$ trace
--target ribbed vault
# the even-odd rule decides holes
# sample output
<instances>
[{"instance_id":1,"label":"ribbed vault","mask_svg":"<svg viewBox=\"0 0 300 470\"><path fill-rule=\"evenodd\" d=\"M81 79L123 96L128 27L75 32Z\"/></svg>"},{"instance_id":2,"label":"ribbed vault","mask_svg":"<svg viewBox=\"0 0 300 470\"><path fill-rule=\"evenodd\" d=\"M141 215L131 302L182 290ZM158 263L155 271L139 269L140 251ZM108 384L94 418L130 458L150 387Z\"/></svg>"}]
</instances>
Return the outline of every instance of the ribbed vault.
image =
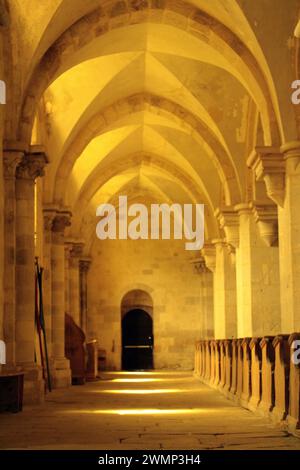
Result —
<instances>
[{"instance_id":1,"label":"ribbed vault","mask_svg":"<svg viewBox=\"0 0 300 470\"><path fill-rule=\"evenodd\" d=\"M289 15L283 19L282 2L256 7L251 1L185 0L46 0L41 7L33 0L13 0L9 6L12 53L7 62L8 74L14 74L19 86L17 96L12 89L9 95L11 113L6 118L6 141L20 141L26 149L31 144L44 144L49 161L42 187L44 204L70 208L73 213L73 222L69 232L74 237L82 237L90 247L95 223L95 208L99 203L111 201L126 191L133 200L144 197L146 202L157 199L172 202L200 202L206 205L207 238L220 236L213 214L218 207L229 206L246 201L252 188L246 161L256 143L278 147L288 139L296 139L298 135L297 124L286 126L280 116L292 114L292 108L286 97L292 71L278 76L278 64L275 59L277 47L282 47L281 41L294 30L297 14L297 1L291 0ZM281 33L275 36L265 29L262 15L268 15L269 8ZM281 67L291 59L284 55ZM13 72L15 62L21 70ZM18 51L14 46L16 36L18 40Z\"/></svg>"}]
</instances>

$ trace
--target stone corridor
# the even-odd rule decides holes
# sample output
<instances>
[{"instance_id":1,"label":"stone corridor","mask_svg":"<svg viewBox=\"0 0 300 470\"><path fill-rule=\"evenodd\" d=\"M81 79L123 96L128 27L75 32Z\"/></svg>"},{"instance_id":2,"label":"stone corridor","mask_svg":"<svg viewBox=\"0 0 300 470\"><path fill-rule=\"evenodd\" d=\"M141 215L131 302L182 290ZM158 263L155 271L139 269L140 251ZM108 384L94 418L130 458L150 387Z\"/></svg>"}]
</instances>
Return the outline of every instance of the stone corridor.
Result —
<instances>
[{"instance_id":1,"label":"stone corridor","mask_svg":"<svg viewBox=\"0 0 300 470\"><path fill-rule=\"evenodd\" d=\"M300 449L300 439L290 435L261 418L229 401L216 391L202 384L192 376L190 372L169 372L156 371L131 373L121 372L101 373L101 380L81 386L55 390L49 395L43 405L25 407L22 414L0 414L0 448L5 449L100 449L104 450L153 449Z\"/></svg>"},{"instance_id":2,"label":"stone corridor","mask_svg":"<svg viewBox=\"0 0 300 470\"><path fill-rule=\"evenodd\" d=\"M0 449L62 449L136 450L182 449L300 449L300 0L0 0ZM6 411L20 409L23 398L23 411L15 415ZM121 373L153 369L147 373ZM0 470L5 466L0 456Z\"/></svg>"}]
</instances>

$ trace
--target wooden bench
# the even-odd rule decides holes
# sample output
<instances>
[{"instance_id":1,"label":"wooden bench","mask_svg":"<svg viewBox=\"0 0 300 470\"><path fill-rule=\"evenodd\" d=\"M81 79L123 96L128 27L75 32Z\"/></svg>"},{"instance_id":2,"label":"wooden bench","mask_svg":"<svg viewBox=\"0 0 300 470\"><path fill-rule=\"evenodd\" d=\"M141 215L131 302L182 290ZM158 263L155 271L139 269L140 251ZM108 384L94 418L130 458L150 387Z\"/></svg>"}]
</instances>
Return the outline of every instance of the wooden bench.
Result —
<instances>
[{"instance_id":1,"label":"wooden bench","mask_svg":"<svg viewBox=\"0 0 300 470\"><path fill-rule=\"evenodd\" d=\"M24 373L20 372L10 373L0 373L0 412L9 411L14 413L22 411L23 397L23 389Z\"/></svg>"}]
</instances>

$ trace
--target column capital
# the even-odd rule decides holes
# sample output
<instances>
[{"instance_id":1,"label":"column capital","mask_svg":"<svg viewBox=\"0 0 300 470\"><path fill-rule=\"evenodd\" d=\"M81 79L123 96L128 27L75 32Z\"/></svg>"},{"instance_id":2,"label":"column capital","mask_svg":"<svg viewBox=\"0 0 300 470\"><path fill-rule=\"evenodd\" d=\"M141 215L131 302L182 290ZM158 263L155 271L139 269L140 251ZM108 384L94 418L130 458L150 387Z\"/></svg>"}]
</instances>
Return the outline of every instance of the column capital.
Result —
<instances>
[{"instance_id":1,"label":"column capital","mask_svg":"<svg viewBox=\"0 0 300 470\"><path fill-rule=\"evenodd\" d=\"M71 258L79 258L83 255L83 251L85 243L80 241L71 241L67 242L70 246L70 254Z\"/></svg>"},{"instance_id":2,"label":"column capital","mask_svg":"<svg viewBox=\"0 0 300 470\"><path fill-rule=\"evenodd\" d=\"M205 260L203 256L200 256L196 258L190 260L190 263L193 264L195 272L198 274L204 273L209 271L205 263Z\"/></svg>"},{"instance_id":3,"label":"column capital","mask_svg":"<svg viewBox=\"0 0 300 470\"><path fill-rule=\"evenodd\" d=\"M237 204L234 208L238 216L245 214L253 215L252 214L252 209L251 202L246 202L248 203L243 203Z\"/></svg>"},{"instance_id":4,"label":"column capital","mask_svg":"<svg viewBox=\"0 0 300 470\"><path fill-rule=\"evenodd\" d=\"M71 224L71 219L72 213L68 210L61 210L56 213L56 214L53 220L52 227L52 231L57 233L59 232L63 233L66 227L70 226Z\"/></svg>"},{"instance_id":5,"label":"column capital","mask_svg":"<svg viewBox=\"0 0 300 470\"><path fill-rule=\"evenodd\" d=\"M79 261L79 267L80 273L87 273L90 267L92 259L88 257L84 257L86 258L81 258Z\"/></svg>"},{"instance_id":6,"label":"column capital","mask_svg":"<svg viewBox=\"0 0 300 470\"><path fill-rule=\"evenodd\" d=\"M71 256L71 248L69 244L65 243L64 242L65 258L67 260L69 260Z\"/></svg>"},{"instance_id":7,"label":"column capital","mask_svg":"<svg viewBox=\"0 0 300 470\"><path fill-rule=\"evenodd\" d=\"M251 203L254 219L257 224L260 235L262 239L268 247L274 246L278 246L278 212L276 204L270 203L266 203L255 202Z\"/></svg>"},{"instance_id":8,"label":"column capital","mask_svg":"<svg viewBox=\"0 0 300 470\"><path fill-rule=\"evenodd\" d=\"M236 253L235 251L237 249L231 244L227 242L227 239L224 239L221 238L217 239L212 239L211 242L215 247L220 247L226 249L226 250L230 256L231 263L234 267L236 259L235 257Z\"/></svg>"},{"instance_id":9,"label":"column capital","mask_svg":"<svg viewBox=\"0 0 300 470\"><path fill-rule=\"evenodd\" d=\"M26 153L22 159L17 167L16 172L16 177L19 179L26 179L34 181L36 178L44 176L44 170L45 166L48 162L47 155L43 152L34 152L30 153Z\"/></svg>"},{"instance_id":10,"label":"column capital","mask_svg":"<svg viewBox=\"0 0 300 470\"><path fill-rule=\"evenodd\" d=\"M227 239L220 238L216 238L211 240L212 245L216 246L220 246L221 247L226 248L228 244L226 240Z\"/></svg>"},{"instance_id":11,"label":"column capital","mask_svg":"<svg viewBox=\"0 0 300 470\"><path fill-rule=\"evenodd\" d=\"M16 175L16 169L22 160L23 156L24 156L24 152L17 150L6 150L4 151L3 152L3 168L4 178L6 179L10 179L10 178L14 179Z\"/></svg>"},{"instance_id":12,"label":"column capital","mask_svg":"<svg viewBox=\"0 0 300 470\"><path fill-rule=\"evenodd\" d=\"M282 150L282 148L267 146L262 147L256 147L251 154L247 161L248 167L252 169L258 181L264 179L268 196L268 197L283 208L285 189L285 162Z\"/></svg>"},{"instance_id":13,"label":"column capital","mask_svg":"<svg viewBox=\"0 0 300 470\"><path fill-rule=\"evenodd\" d=\"M211 272L215 272L216 260L216 250L215 246L211 243L206 243L202 249L201 250L201 254L204 258L206 266Z\"/></svg>"},{"instance_id":14,"label":"column capital","mask_svg":"<svg viewBox=\"0 0 300 470\"><path fill-rule=\"evenodd\" d=\"M287 142L281 146L280 150L283 155L285 160L286 160L289 158L297 158L299 161L300 163L300 141L289 141L291 142Z\"/></svg>"},{"instance_id":15,"label":"column capital","mask_svg":"<svg viewBox=\"0 0 300 470\"><path fill-rule=\"evenodd\" d=\"M44 228L47 231L51 231L52 229L53 222L57 213L57 208L51 207L45 207L43 210Z\"/></svg>"},{"instance_id":16,"label":"column capital","mask_svg":"<svg viewBox=\"0 0 300 470\"><path fill-rule=\"evenodd\" d=\"M224 230L227 243L231 245L235 248L238 248L239 244L239 219L234 207L230 206L219 208L215 210L215 217L217 218L220 228Z\"/></svg>"},{"instance_id":17,"label":"column capital","mask_svg":"<svg viewBox=\"0 0 300 470\"><path fill-rule=\"evenodd\" d=\"M300 141L291 141L293 142L284 143L286 144L282 145L281 150L284 156L284 159L286 163L286 171L287 175L299 175L300 173Z\"/></svg>"}]
</instances>

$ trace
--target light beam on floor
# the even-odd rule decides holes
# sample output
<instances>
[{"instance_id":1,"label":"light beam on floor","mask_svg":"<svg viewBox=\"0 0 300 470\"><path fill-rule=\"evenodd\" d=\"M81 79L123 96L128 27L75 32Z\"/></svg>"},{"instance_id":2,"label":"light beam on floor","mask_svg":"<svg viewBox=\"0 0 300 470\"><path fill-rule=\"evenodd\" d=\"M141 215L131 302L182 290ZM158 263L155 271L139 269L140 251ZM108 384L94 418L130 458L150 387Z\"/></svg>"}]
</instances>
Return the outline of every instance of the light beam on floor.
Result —
<instances>
[{"instance_id":1,"label":"light beam on floor","mask_svg":"<svg viewBox=\"0 0 300 470\"><path fill-rule=\"evenodd\" d=\"M137 409L134 408L130 409L109 409L87 410L74 410L66 411L63 413L72 414L113 414L123 416L130 415L134 416L139 415L168 415L189 414L216 413L220 413L220 408L215 409L213 408L176 409L157 409L153 408L147 409Z\"/></svg>"},{"instance_id":2,"label":"light beam on floor","mask_svg":"<svg viewBox=\"0 0 300 470\"><path fill-rule=\"evenodd\" d=\"M134 379L127 378L123 379L119 378L121 379L112 379L112 382L125 383L135 383L152 382L156 382L164 380L165 379L155 378L132 378Z\"/></svg>"},{"instance_id":3,"label":"light beam on floor","mask_svg":"<svg viewBox=\"0 0 300 470\"><path fill-rule=\"evenodd\" d=\"M183 391L179 389L124 389L122 390L103 390L99 391L99 393L118 394L153 394L172 393L180 393Z\"/></svg>"},{"instance_id":4,"label":"light beam on floor","mask_svg":"<svg viewBox=\"0 0 300 470\"><path fill-rule=\"evenodd\" d=\"M204 390L200 388L198 389L123 389L119 390L119 389L91 390L87 391L90 393L109 394L155 394L178 393L191 393L197 391L197 393L200 393L204 391ZM205 390L206 394L210 392L210 390Z\"/></svg>"},{"instance_id":5,"label":"light beam on floor","mask_svg":"<svg viewBox=\"0 0 300 470\"><path fill-rule=\"evenodd\" d=\"M182 371L167 371L163 370L165 371L105 371L105 374L112 375L148 375L146 376L153 375L182 375Z\"/></svg>"}]
</instances>

